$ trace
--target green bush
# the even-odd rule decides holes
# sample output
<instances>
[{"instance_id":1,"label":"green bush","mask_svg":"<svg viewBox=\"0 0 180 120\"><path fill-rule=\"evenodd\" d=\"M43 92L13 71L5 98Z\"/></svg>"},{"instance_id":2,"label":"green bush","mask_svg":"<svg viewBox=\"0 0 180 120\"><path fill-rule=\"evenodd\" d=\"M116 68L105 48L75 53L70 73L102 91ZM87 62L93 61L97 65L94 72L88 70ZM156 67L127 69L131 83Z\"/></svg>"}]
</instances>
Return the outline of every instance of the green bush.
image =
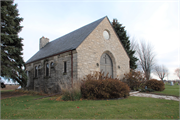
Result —
<instances>
[{"instance_id":1,"label":"green bush","mask_svg":"<svg viewBox=\"0 0 180 120\"><path fill-rule=\"evenodd\" d=\"M148 80L146 83L147 88L150 88L156 91L163 91L165 88L165 86L163 82L161 81L159 81L155 79L150 79L152 80Z\"/></svg>"},{"instance_id":2,"label":"green bush","mask_svg":"<svg viewBox=\"0 0 180 120\"><path fill-rule=\"evenodd\" d=\"M122 81L127 84L129 85L127 86L129 86L131 90L135 90L142 89L145 87L146 80L144 74L143 73L139 71L131 70L129 73L125 74L124 73L124 78L120 81Z\"/></svg>"},{"instance_id":3,"label":"green bush","mask_svg":"<svg viewBox=\"0 0 180 120\"><path fill-rule=\"evenodd\" d=\"M104 76L104 74L100 72L95 72L94 74L90 74L85 77L82 83L81 88L81 93L83 98L88 99L110 99L115 98L126 97L130 94L129 93L130 90L127 84L122 82L121 81L117 79L113 79L109 77L107 76L109 75Z\"/></svg>"}]
</instances>

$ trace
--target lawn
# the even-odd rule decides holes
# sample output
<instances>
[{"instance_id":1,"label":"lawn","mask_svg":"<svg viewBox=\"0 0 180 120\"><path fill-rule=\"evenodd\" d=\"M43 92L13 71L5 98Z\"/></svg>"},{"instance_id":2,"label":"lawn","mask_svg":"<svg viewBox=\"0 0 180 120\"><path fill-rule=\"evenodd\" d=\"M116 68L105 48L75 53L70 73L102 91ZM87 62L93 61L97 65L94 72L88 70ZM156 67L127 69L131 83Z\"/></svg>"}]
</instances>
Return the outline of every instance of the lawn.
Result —
<instances>
[{"instance_id":1,"label":"lawn","mask_svg":"<svg viewBox=\"0 0 180 120\"><path fill-rule=\"evenodd\" d=\"M151 98L137 97L128 97L127 99L113 100L91 100L69 101L62 101L50 100L51 98L50 97L42 99L34 100L35 99L40 97L42 96L32 96L28 95L26 96L14 97L1 100L1 118L4 119L72 119L70 118L77 119L178 119L179 117L179 102L175 101L160 99Z\"/></svg>"},{"instance_id":2,"label":"lawn","mask_svg":"<svg viewBox=\"0 0 180 120\"><path fill-rule=\"evenodd\" d=\"M15 90L1 90L1 93L13 91Z\"/></svg>"},{"instance_id":3,"label":"lawn","mask_svg":"<svg viewBox=\"0 0 180 120\"><path fill-rule=\"evenodd\" d=\"M158 92L158 91L152 93L158 93L162 94L169 95L179 96L179 89L180 85L175 84L174 86L171 86L168 84L165 85L165 90L163 91Z\"/></svg>"}]
</instances>

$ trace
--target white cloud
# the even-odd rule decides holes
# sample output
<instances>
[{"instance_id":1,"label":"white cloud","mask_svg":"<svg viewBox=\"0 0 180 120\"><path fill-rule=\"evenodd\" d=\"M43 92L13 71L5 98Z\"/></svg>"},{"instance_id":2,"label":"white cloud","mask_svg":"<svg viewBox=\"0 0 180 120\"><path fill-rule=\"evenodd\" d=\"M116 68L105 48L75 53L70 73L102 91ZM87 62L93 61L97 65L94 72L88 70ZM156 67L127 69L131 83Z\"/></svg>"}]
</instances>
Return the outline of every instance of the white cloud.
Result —
<instances>
[{"instance_id":1,"label":"white cloud","mask_svg":"<svg viewBox=\"0 0 180 120\"><path fill-rule=\"evenodd\" d=\"M136 23L134 23L133 29L130 30L130 34L131 34L136 37L134 38L142 39L146 40L154 46L154 51L156 55L157 63L158 64L163 64L168 68L170 73L169 75L169 79L177 79L177 78L173 73L174 71L177 67L179 63L178 62L178 55L179 53L177 52L179 47L179 40L178 36L179 34L178 27L178 23L177 19L179 18L175 17L175 15L177 16L178 11L174 11L175 8L177 8L177 5L175 3L174 6L170 3L164 3L158 7L157 8L149 17L149 18L145 20L141 20L137 21L136 19ZM142 18L144 16L139 16L139 18ZM146 11L144 11L144 13L149 13ZM156 76L153 77L157 78Z\"/></svg>"},{"instance_id":2,"label":"white cloud","mask_svg":"<svg viewBox=\"0 0 180 120\"><path fill-rule=\"evenodd\" d=\"M179 33L178 28L178 21L177 14L178 16L177 7L177 3L173 2L161 2L157 3L149 2L90 2L52 2L36 2L35 4L32 2L22 2L14 1L18 2L18 6L20 14L24 19L22 24L24 27L22 32L18 35L24 38L24 60L26 61L39 50L39 40L41 36L49 37L50 41L55 39L96 20L107 15L111 22L113 18L117 18L119 22L123 24L130 35L134 36L139 39L142 38L150 42L154 46L154 50L157 55L158 62L159 64L163 63L169 68L172 74L174 67L178 64L177 60L170 59L171 57L175 59L177 55L173 53L177 50L179 46L178 41L179 41L178 37ZM170 77L173 78L173 75Z\"/></svg>"}]
</instances>

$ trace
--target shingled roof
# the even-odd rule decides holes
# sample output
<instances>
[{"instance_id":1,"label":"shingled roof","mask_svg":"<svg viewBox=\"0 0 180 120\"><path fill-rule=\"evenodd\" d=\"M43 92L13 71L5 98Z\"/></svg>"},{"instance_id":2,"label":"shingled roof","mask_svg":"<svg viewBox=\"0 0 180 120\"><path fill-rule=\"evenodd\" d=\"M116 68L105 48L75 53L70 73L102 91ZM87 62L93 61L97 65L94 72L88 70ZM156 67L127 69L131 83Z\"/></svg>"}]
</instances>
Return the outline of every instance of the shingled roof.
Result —
<instances>
[{"instance_id":1,"label":"shingled roof","mask_svg":"<svg viewBox=\"0 0 180 120\"><path fill-rule=\"evenodd\" d=\"M89 24L78 29L63 36L52 41L48 43L33 56L26 62L26 64L42 59L50 56L55 55L59 53L59 54L63 52L76 49L86 38L99 24L105 17L102 18Z\"/></svg>"}]
</instances>

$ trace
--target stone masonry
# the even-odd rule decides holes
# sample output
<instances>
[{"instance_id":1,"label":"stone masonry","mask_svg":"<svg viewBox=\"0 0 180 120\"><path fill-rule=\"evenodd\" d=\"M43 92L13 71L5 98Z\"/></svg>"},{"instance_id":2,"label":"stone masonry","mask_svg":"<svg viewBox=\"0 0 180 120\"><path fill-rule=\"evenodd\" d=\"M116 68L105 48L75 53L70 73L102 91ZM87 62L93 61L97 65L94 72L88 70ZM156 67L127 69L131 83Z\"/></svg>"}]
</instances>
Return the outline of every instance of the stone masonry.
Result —
<instances>
[{"instance_id":1,"label":"stone masonry","mask_svg":"<svg viewBox=\"0 0 180 120\"><path fill-rule=\"evenodd\" d=\"M86 39L86 40L81 43L81 44L77 49L77 57L78 61L77 65L78 69L78 78L82 78L83 76L88 74L94 71L100 71L100 66L95 65L98 63L100 64L100 59L103 53L107 53L111 58L113 63L113 74L114 78L119 77L117 78L122 78L124 74L125 73L129 72L130 68L129 67L129 62L130 60L127 55L123 47L113 29L109 22L108 18L105 18L92 32ZM108 40L106 40L103 36L103 31L105 30L109 31L110 35L110 39ZM117 67L120 66L120 68Z\"/></svg>"},{"instance_id":2,"label":"stone masonry","mask_svg":"<svg viewBox=\"0 0 180 120\"><path fill-rule=\"evenodd\" d=\"M47 93L56 93L61 91L61 88L66 88L70 86L71 86L71 52L67 52L65 53L48 58L31 63L27 65L26 66L26 70L29 71L29 76L30 86L27 87L30 89L32 89L37 91L41 91ZM73 51L73 77L76 81L77 77L77 59L77 55L76 51ZM52 64L50 63L54 63L53 66L50 66L49 73L50 73L49 76L45 76L46 69L45 68L45 67L47 63ZM63 73L64 65L64 61L68 62L67 63L67 73ZM38 74L36 78L35 76L35 68L36 66L40 66L42 67L38 68Z\"/></svg>"},{"instance_id":3,"label":"stone masonry","mask_svg":"<svg viewBox=\"0 0 180 120\"><path fill-rule=\"evenodd\" d=\"M84 27L82 31L74 32L61 38L66 42L53 47L54 43L58 44L59 40L52 43L46 38L42 37L40 40L40 51L31 58L30 61L26 63L26 69L28 76L28 81L27 88L32 90L41 91L47 93L56 93L61 92L62 88L72 87L70 86L75 83L86 75L92 72L96 71L100 71L100 61L101 57L104 53L108 54L111 59L112 63L113 78L122 78L125 73L129 72L130 68L129 63L130 59L129 58L111 25L107 17L103 18L93 23L89 26L92 30L89 34L88 28L84 29ZM83 31L87 31L83 38L84 40L74 49L68 49L65 51L54 55L50 55L47 57L40 58L40 53L46 54L46 52L51 51L53 52L53 48L55 47L59 49L59 46L64 47L70 46L76 40L81 38ZM107 30L110 36L108 40L103 37L103 32ZM46 68L47 62L49 65L49 76L46 75ZM67 72L64 74L64 62L66 62L67 68ZM71 73L73 74L73 84L72 82ZM74 41L67 42L67 40L71 40L70 37ZM73 70L71 65L71 61L73 61ZM94 28L91 26L96 25L98 25ZM74 35L76 32L79 36ZM68 38L66 41L63 39ZM68 46L62 46L66 44ZM46 49L49 47L51 49ZM77 39L74 39L75 36ZM72 51L73 57L71 54Z\"/></svg>"},{"instance_id":4,"label":"stone masonry","mask_svg":"<svg viewBox=\"0 0 180 120\"><path fill-rule=\"evenodd\" d=\"M49 39L47 38L42 37L41 39L40 37L40 40L39 49L43 48L49 41Z\"/></svg>"}]
</instances>

